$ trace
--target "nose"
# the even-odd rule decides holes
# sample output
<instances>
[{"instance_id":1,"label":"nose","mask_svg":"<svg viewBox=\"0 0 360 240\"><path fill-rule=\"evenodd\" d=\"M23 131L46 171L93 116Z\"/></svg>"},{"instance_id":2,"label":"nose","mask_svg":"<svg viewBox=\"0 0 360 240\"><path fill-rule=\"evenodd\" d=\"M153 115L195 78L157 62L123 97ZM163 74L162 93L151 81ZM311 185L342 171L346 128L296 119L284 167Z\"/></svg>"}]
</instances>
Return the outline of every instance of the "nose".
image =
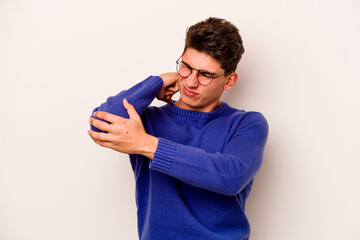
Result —
<instances>
[{"instance_id":1,"label":"nose","mask_svg":"<svg viewBox=\"0 0 360 240\"><path fill-rule=\"evenodd\" d=\"M198 85L197 76L198 72L195 70L192 71L192 72L185 80L186 85L191 88L196 88Z\"/></svg>"}]
</instances>

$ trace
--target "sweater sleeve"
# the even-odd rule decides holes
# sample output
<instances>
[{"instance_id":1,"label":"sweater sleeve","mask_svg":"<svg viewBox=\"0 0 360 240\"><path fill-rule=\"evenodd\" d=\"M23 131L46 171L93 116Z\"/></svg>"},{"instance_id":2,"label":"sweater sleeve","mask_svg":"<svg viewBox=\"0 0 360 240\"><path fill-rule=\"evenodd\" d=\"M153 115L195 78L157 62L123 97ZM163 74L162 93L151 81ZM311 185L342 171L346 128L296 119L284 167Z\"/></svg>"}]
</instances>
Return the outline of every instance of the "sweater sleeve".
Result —
<instances>
[{"instance_id":1,"label":"sweater sleeve","mask_svg":"<svg viewBox=\"0 0 360 240\"><path fill-rule=\"evenodd\" d=\"M226 145L223 152L209 153L200 148L193 147L180 144L160 138L154 158L150 164L150 168L178 179L191 185L211 191L230 196L238 194L254 177L260 167L262 162L264 149L268 134L268 125L264 117L261 114L257 113L244 118L241 125L239 125L236 131Z\"/></svg>"},{"instance_id":2,"label":"sweater sleeve","mask_svg":"<svg viewBox=\"0 0 360 240\"><path fill-rule=\"evenodd\" d=\"M92 114L97 111L103 111L111 113L125 118L129 118L127 111L123 105L123 99L126 98L129 103L133 105L139 115L141 115L145 108L151 104L151 103L157 95L163 84L163 82L161 78L157 76L151 76L129 89L121 92L115 96L109 97L106 102L97 107L93 110ZM90 125L92 130L99 132L103 132L98 129L91 125Z\"/></svg>"}]
</instances>

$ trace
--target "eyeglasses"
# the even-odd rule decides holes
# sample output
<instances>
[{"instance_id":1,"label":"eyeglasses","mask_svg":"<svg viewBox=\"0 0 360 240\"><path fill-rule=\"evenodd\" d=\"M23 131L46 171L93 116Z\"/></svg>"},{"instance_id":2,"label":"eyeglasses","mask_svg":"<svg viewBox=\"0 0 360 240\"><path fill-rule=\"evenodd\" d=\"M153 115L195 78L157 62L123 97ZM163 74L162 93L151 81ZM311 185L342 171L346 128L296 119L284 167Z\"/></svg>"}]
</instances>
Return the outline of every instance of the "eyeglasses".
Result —
<instances>
[{"instance_id":1,"label":"eyeglasses","mask_svg":"<svg viewBox=\"0 0 360 240\"><path fill-rule=\"evenodd\" d=\"M228 72L218 76L214 77L212 73L208 72L209 71L200 70L193 68L188 64L182 61L180 61L181 57L176 61L177 66L176 69L177 69L177 73L182 77L185 78L189 77L192 73L193 69L197 71L197 80L201 85L206 86L208 85L215 79L228 74L232 72Z\"/></svg>"}]
</instances>

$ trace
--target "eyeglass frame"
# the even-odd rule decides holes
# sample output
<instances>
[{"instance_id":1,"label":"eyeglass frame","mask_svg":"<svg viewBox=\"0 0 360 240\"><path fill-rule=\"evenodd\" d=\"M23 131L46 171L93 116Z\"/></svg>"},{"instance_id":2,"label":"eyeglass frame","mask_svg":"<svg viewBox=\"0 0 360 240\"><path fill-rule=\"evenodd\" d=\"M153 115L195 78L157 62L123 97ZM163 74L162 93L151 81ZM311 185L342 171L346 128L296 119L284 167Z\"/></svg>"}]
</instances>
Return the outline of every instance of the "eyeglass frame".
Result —
<instances>
[{"instance_id":1,"label":"eyeglass frame","mask_svg":"<svg viewBox=\"0 0 360 240\"><path fill-rule=\"evenodd\" d=\"M183 57L181 55L176 62L176 68L177 72L181 77L186 78L190 76L192 74L193 70L196 70L197 72L196 78L198 83L201 85L206 86L210 85L213 81L213 80L222 76L227 75L231 73L232 73L232 71L228 72L225 72L224 74L214 77L212 73L204 70L199 70L192 67L187 63L179 60ZM198 77L200 73L201 72L206 72L210 74L211 76L211 81L207 84L203 84L199 81ZM190 73L189 75L185 77L180 74L178 70L178 66L180 63L184 63L186 66L186 67L190 69Z\"/></svg>"}]
</instances>

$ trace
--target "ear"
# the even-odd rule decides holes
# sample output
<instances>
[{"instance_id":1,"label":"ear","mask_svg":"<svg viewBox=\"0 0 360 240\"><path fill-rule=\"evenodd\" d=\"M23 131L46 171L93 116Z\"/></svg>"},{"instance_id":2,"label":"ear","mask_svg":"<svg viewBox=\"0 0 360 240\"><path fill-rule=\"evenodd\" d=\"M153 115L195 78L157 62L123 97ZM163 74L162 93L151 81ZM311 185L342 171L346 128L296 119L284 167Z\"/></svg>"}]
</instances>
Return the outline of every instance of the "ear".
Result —
<instances>
[{"instance_id":1,"label":"ear","mask_svg":"<svg viewBox=\"0 0 360 240\"><path fill-rule=\"evenodd\" d=\"M224 90L228 90L232 88L235 84L238 78L238 74L234 72L232 73L228 76L227 75L227 80L224 86Z\"/></svg>"}]
</instances>

